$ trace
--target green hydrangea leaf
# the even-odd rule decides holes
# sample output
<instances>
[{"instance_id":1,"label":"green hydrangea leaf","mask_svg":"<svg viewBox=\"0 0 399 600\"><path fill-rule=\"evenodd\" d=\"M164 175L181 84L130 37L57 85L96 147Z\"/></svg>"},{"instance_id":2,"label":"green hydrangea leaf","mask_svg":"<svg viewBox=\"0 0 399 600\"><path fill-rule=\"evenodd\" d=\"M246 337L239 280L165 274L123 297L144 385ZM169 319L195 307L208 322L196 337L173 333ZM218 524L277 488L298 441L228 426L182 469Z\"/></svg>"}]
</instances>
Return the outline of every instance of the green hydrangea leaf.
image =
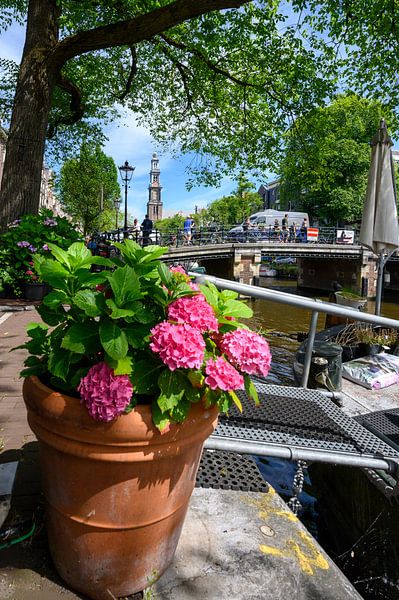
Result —
<instances>
[{"instance_id":1,"label":"green hydrangea leaf","mask_svg":"<svg viewBox=\"0 0 399 600\"><path fill-rule=\"evenodd\" d=\"M242 409L242 404L239 398L235 392L234 391L230 391L229 394L234 403L237 407L240 412L242 413L243 407Z\"/></svg>"},{"instance_id":2,"label":"green hydrangea leaf","mask_svg":"<svg viewBox=\"0 0 399 600\"><path fill-rule=\"evenodd\" d=\"M152 404L152 417L154 424L160 432L161 434L169 431L170 427L170 418L166 415L163 414L155 400Z\"/></svg>"},{"instance_id":3,"label":"green hydrangea leaf","mask_svg":"<svg viewBox=\"0 0 399 600\"><path fill-rule=\"evenodd\" d=\"M170 414L172 420L178 423L182 422L187 418L191 405L190 401L185 397L183 397L176 406L171 409Z\"/></svg>"},{"instance_id":4,"label":"green hydrangea leaf","mask_svg":"<svg viewBox=\"0 0 399 600\"><path fill-rule=\"evenodd\" d=\"M63 304L69 304L70 300L68 296L64 291L58 290L53 290L43 298L43 303L47 306L52 309L56 309Z\"/></svg>"},{"instance_id":5,"label":"green hydrangea leaf","mask_svg":"<svg viewBox=\"0 0 399 600\"><path fill-rule=\"evenodd\" d=\"M217 403L219 410L223 413L227 413L230 408L232 401L230 394L225 392L221 392L218 398Z\"/></svg>"},{"instance_id":6,"label":"green hydrangea leaf","mask_svg":"<svg viewBox=\"0 0 399 600\"><path fill-rule=\"evenodd\" d=\"M183 397L185 393L185 389L187 385L187 380L185 376L177 370L173 372L168 369L164 369L161 373L158 379L158 383L161 393L157 401L162 412L169 411L177 405Z\"/></svg>"},{"instance_id":7,"label":"green hydrangea leaf","mask_svg":"<svg viewBox=\"0 0 399 600\"><path fill-rule=\"evenodd\" d=\"M118 307L123 308L125 303L137 300L143 297L138 276L133 268L127 265L123 266L125 267L117 268L112 274L108 274L108 279L114 295L115 302Z\"/></svg>"},{"instance_id":8,"label":"green hydrangea leaf","mask_svg":"<svg viewBox=\"0 0 399 600\"><path fill-rule=\"evenodd\" d=\"M159 372L162 367L156 360L149 356L147 359L143 359L133 363L132 372L130 377L135 393L142 394L156 394L159 390L157 381L158 379Z\"/></svg>"},{"instance_id":9,"label":"green hydrangea leaf","mask_svg":"<svg viewBox=\"0 0 399 600\"><path fill-rule=\"evenodd\" d=\"M98 327L98 323L93 321L91 322L86 322L83 324L73 324L67 331L62 340L61 347L63 348L79 354L91 354L96 352L99 350Z\"/></svg>"},{"instance_id":10,"label":"green hydrangea leaf","mask_svg":"<svg viewBox=\"0 0 399 600\"><path fill-rule=\"evenodd\" d=\"M219 293L217 289L213 284L209 283L206 285L202 284L199 286L201 291L205 297L208 303L215 309L217 309L219 300Z\"/></svg>"},{"instance_id":11,"label":"green hydrangea leaf","mask_svg":"<svg viewBox=\"0 0 399 600\"><path fill-rule=\"evenodd\" d=\"M108 355L117 360L124 358L126 356L128 349L128 342L125 334L117 324L109 320L106 320L102 322L101 321L99 331L101 344Z\"/></svg>"},{"instance_id":12,"label":"green hydrangea leaf","mask_svg":"<svg viewBox=\"0 0 399 600\"><path fill-rule=\"evenodd\" d=\"M244 380L245 390L249 398L254 401L254 402L257 407L260 403L258 393L254 384L249 375L244 375Z\"/></svg>"},{"instance_id":13,"label":"green hydrangea leaf","mask_svg":"<svg viewBox=\"0 0 399 600\"><path fill-rule=\"evenodd\" d=\"M41 264L39 273L44 281L48 283L55 289L64 290L62 291L68 292L68 281L71 276L68 270L63 266L59 263L53 260L47 259Z\"/></svg>"},{"instance_id":14,"label":"green hydrangea leaf","mask_svg":"<svg viewBox=\"0 0 399 600\"><path fill-rule=\"evenodd\" d=\"M97 301L97 297L99 294L87 289L85 290L81 290L74 295L73 299L73 303L79 308L84 311L87 316L92 317L100 316L102 312L98 305Z\"/></svg>"},{"instance_id":15,"label":"green hydrangea leaf","mask_svg":"<svg viewBox=\"0 0 399 600\"><path fill-rule=\"evenodd\" d=\"M49 352L48 361L48 368L51 373L55 376L63 380L63 381L67 381L67 377L69 372L70 364L70 352L61 349L59 350Z\"/></svg>"},{"instance_id":16,"label":"green hydrangea leaf","mask_svg":"<svg viewBox=\"0 0 399 600\"><path fill-rule=\"evenodd\" d=\"M149 335L149 328L142 324L133 324L122 328L126 335L129 345L136 349L143 348L146 342L146 339Z\"/></svg>"},{"instance_id":17,"label":"green hydrangea leaf","mask_svg":"<svg viewBox=\"0 0 399 600\"><path fill-rule=\"evenodd\" d=\"M225 317L226 315L238 318L251 318L253 315L253 311L248 305L241 301L230 299L225 302L223 312Z\"/></svg>"},{"instance_id":18,"label":"green hydrangea leaf","mask_svg":"<svg viewBox=\"0 0 399 600\"><path fill-rule=\"evenodd\" d=\"M51 326L55 326L64 321L65 321L66 312L62 306L60 306L56 309L49 308L43 301L36 309L43 321L47 324Z\"/></svg>"}]
</instances>

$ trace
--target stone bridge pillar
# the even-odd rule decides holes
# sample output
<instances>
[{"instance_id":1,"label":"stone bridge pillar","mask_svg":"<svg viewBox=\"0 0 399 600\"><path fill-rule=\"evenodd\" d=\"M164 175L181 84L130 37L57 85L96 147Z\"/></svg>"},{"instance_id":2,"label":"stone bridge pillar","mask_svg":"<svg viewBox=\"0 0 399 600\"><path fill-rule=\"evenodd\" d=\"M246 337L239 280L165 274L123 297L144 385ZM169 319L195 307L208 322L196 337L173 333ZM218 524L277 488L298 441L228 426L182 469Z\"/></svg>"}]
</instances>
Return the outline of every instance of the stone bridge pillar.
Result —
<instances>
[{"instance_id":1,"label":"stone bridge pillar","mask_svg":"<svg viewBox=\"0 0 399 600\"><path fill-rule=\"evenodd\" d=\"M361 267L361 277L364 287L367 281L367 292L366 294L368 298L375 298L376 294L377 278L377 257L370 252L366 251L362 252Z\"/></svg>"},{"instance_id":2,"label":"stone bridge pillar","mask_svg":"<svg viewBox=\"0 0 399 600\"><path fill-rule=\"evenodd\" d=\"M237 282L250 285L255 285L259 277L259 268L261 261L261 250L254 248L241 248L235 248L234 261L234 278Z\"/></svg>"}]
</instances>

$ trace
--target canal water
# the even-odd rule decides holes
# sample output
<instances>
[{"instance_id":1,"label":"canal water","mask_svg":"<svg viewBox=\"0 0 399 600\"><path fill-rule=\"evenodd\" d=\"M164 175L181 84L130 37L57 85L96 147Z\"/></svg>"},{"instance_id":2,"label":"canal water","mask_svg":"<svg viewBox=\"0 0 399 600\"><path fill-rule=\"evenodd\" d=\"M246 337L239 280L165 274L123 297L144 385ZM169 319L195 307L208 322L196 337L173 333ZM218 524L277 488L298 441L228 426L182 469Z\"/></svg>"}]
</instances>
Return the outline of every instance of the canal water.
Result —
<instances>
[{"instance_id":1,"label":"canal water","mask_svg":"<svg viewBox=\"0 0 399 600\"><path fill-rule=\"evenodd\" d=\"M353 583L365 600L375 600L380 597L389 600L399 600L399 581L396 573L399 567L399 557L390 556L370 566L370 562L375 555L367 552L367 537L349 517L350 504L360 503L356 509L356 514L360 514L366 523L367 517L361 504L368 504L372 495L378 493L360 470L319 465L305 472L304 488L299 498L302 506L298 516ZM293 374L293 361L300 343L297 338L298 333L307 333L312 311L263 300L256 300L251 303L254 313L251 323L252 328L260 328L268 340L272 351L272 369L267 379L268 383L283 385L296 385ZM259 469L264 477L287 502L293 495L292 486L296 468L295 464L284 460L255 457ZM379 538L377 556L382 557L392 546L391 536L394 529L389 523L393 518L398 522L399 514L391 515L390 508L384 507L385 499L381 495L381 514L385 515L385 528L371 523L373 539ZM273 278L260 278L260 286L328 301L328 296L297 289L296 281ZM399 304L396 297L386 294L383 299L381 315L399 319ZM318 330L325 329L325 315L319 314ZM360 560L358 550L358 540L362 540L366 547ZM368 301L366 312L374 313L374 302ZM341 483L345 491L343 495L339 490ZM362 489L362 498L359 498L359 489Z\"/></svg>"}]
</instances>

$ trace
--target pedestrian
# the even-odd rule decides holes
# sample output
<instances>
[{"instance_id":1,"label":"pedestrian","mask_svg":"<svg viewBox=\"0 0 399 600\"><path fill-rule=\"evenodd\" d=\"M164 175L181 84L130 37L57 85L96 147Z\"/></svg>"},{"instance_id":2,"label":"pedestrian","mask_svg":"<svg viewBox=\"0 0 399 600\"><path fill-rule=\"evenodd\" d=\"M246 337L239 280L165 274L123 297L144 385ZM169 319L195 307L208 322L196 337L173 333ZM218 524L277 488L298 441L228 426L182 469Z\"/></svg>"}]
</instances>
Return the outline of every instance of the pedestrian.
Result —
<instances>
[{"instance_id":1,"label":"pedestrian","mask_svg":"<svg viewBox=\"0 0 399 600\"><path fill-rule=\"evenodd\" d=\"M138 220L139 219L135 218L133 224L132 231L133 229L133 237L134 239L138 244L140 236L141 232L141 228L138 222Z\"/></svg>"},{"instance_id":2,"label":"pedestrian","mask_svg":"<svg viewBox=\"0 0 399 600\"><path fill-rule=\"evenodd\" d=\"M273 237L275 240L279 240L280 238L280 232L281 232L279 223L278 219L275 219L273 229Z\"/></svg>"},{"instance_id":3,"label":"pedestrian","mask_svg":"<svg viewBox=\"0 0 399 600\"><path fill-rule=\"evenodd\" d=\"M251 222L249 217L247 217L244 222L243 225L243 229L244 231L248 231L251 227Z\"/></svg>"},{"instance_id":4,"label":"pedestrian","mask_svg":"<svg viewBox=\"0 0 399 600\"><path fill-rule=\"evenodd\" d=\"M184 235L184 241L188 244L191 242L192 230L194 223L190 216L188 216L185 220L183 225Z\"/></svg>"},{"instance_id":5,"label":"pedestrian","mask_svg":"<svg viewBox=\"0 0 399 600\"><path fill-rule=\"evenodd\" d=\"M308 226L307 219L305 216L301 225L300 232L300 237L302 242L307 242L307 230Z\"/></svg>"},{"instance_id":6,"label":"pedestrian","mask_svg":"<svg viewBox=\"0 0 399 600\"><path fill-rule=\"evenodd\" d=\"M283 218L282 221L282 228L281 239L285 244L288 240L288 235L289 231L288 226L288 213L286 213Z\"/></svg>"},{"instance_id":7,"label":"pedestrian","mask_svg":"<svg viewBox=\"0 0 399 600\"><path fill-rule=\"evenodd\" d=\"M152 232L153 227L153 223L151 219L150 220L148 214L146 214L144 219L141 225L141 227L143 235L143 244L142 242L143 247L149 245L150 241L150 235Z\"/></svg>"}]
</instances>

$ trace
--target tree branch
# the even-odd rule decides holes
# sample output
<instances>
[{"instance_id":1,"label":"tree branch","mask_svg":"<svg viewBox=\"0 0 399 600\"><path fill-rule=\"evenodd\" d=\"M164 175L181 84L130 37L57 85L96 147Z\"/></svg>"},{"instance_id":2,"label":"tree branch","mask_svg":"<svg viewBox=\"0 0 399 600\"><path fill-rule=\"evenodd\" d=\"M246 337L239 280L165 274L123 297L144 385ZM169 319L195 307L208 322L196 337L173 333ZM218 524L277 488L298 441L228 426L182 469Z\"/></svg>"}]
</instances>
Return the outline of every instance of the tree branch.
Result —
<instances>
[{"instance_id":1,"label":"tree branch","mask_svg":"<svg viewBox=\"0 0 399 600\"><path fill-rule=\"evenodd\" d=\"M193 101L193 97L191 93L187 73L189 72L188 68L174 57L171 52L169 48L161 44L157 44L160 50L171 62L175 66L179 73L186 94L187 102L186 110L188 110L192 107Z\"/></svg>"},{"instance_id":2,"label":"tree branch","mask_svg":"<svg viewBox=\"0 0 399 600\"><path fill-rule=\"evenodd\" d=\"M232 8L239 8L251 0L175 0L169 4L145 14L139 15L131 19L85 31L80 32L59 42L54 49L52 58L59 68L68 60L87 52L120 46L131 46L150 38L186 21L210 12Z\"/></svg>"},{"instance_id":3,"label":"tree branch","mask_svg":"<svg viewBox=\"0 0 399 600\"><path fill-rule=\"evenodd\" d=\"M57 87L64 90L71 96L70 105L70 109L72 114L68 117L60 117L48 125L47 138L52 139L55 135L59 125L71 125L79 121L84 116L85 108L81 101L82 99L82 95L80 90L75 84L60 73L56 83Z\"/></svg>"},{"instance_id":4,"label":"tree branch","mask_svg":"<svg viewBox=\"0 0 399 600\"><path fill-rule=\"evenodd\" d=\"M137 52L135 46L131 46L130 48L132 59L129 75L126 82L124 91L117 97L118 100L123 101L131 90L133 80L137 72Z\"/></svg>"}]
</instances>

